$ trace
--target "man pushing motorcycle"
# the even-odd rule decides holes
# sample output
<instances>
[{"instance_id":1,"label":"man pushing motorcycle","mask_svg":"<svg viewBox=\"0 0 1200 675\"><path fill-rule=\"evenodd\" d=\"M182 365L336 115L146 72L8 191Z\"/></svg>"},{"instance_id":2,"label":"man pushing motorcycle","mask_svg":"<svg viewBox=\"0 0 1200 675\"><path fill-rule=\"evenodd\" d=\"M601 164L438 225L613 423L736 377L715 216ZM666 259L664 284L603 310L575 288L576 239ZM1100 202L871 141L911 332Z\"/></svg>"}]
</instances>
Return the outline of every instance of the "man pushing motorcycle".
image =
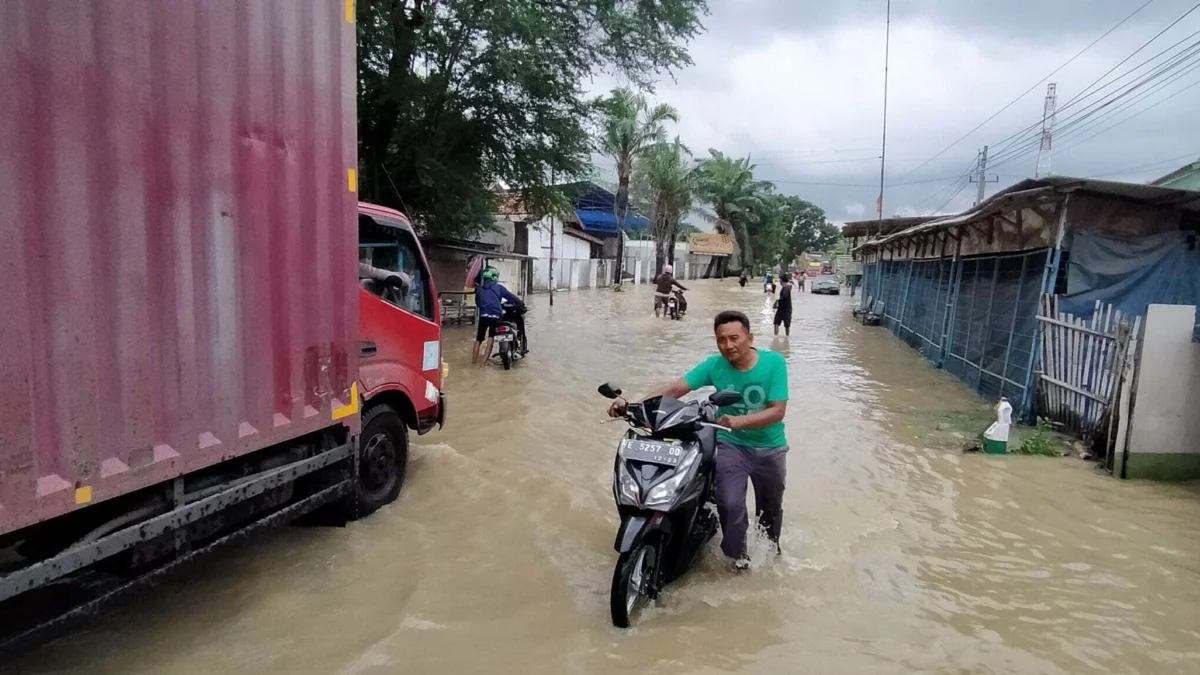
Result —
<instances>
[{"instance_id":1,"label":"man pushing motorcycle","mask_svg":"<svg viewBox=\"0 0 1200 675\"><path fill-rule=\"evenodd\" d=\"M747 481L754 484L757 520L778 551L782 520L782 500L785 486L787 442L784 423L788 394L787 364L782 354L755 347L748 316L738 311L723 311L715 317L714 330L719 353L704 360L682 378L658 389L645 397L666 396L678 399L695 390L708 386L742 393L743 403L721 408L718 424L730 430L718 432L718 450L716 460L716 499L723 536L721 547L739 571L749 568L746 536L749 524L746 501ZM609 407L609 416L620 417L625 413L626 403L619 399Z\"/></svg>"}]
</instances>

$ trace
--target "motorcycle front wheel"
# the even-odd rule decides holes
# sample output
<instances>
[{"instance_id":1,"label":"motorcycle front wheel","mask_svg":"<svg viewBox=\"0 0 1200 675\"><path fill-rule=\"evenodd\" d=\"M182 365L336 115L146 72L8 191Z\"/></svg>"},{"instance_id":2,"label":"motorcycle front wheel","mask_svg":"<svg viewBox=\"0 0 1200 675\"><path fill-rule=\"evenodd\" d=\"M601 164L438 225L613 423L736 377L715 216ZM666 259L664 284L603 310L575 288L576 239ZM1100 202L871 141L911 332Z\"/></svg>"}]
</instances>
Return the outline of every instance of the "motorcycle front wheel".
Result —
<instances>
[{"instance_id":1,"label":"motorcycle front wheel","mask_svg":"<svg viewBox=\"0 0 1200 675\"><path fill-rule=\"evenodd\" d=\"M657 548L651 543L642 543L639 547L620 555L615 568L610 593L610 608L613 625L620 628L629 628L648 600L646 591L652 579Z\"/></svg>"}]
</instances>

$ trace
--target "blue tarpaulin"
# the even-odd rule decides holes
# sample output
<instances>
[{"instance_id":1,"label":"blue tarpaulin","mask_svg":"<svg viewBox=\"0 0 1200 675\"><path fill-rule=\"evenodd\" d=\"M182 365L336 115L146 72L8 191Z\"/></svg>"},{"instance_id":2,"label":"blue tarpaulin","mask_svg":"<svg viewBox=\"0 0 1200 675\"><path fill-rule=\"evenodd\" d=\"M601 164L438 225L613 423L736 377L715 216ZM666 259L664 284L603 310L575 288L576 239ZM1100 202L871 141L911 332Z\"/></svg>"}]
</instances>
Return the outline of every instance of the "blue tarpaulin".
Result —
<instances>
[{"instance_id":1,"label":"blue tarpaulin","mask_svg":"<svg viewBox=\"0 0 1200 675\"><path fill-rule=\"evenodd\" d=\"M617 233L617 222L615 214L611 211L577 209L575 213L583 227L585 231L608 233ZM642 229L648 226L647 218L630 213L625 220L625 229Z\"/></svg>"},{"instance_id":2,"label":"blue tarpaulin","mask_svg":"<svg viewBox=\"0 0 1200 675\"><path fill-rule=\"evenodd\" d=\"M1067 294L1059 298L1059 310L1085 318L1091 317L1097 300L1112 305L1115 309L1132 316L1145 316L1150 304L1200 305L1200 253L1190 244L1186 232L1174 232L1131 238L1115 238L1087 231L1077 231L1073 235L1069 251Z\"/></svg>"}]
</instances>

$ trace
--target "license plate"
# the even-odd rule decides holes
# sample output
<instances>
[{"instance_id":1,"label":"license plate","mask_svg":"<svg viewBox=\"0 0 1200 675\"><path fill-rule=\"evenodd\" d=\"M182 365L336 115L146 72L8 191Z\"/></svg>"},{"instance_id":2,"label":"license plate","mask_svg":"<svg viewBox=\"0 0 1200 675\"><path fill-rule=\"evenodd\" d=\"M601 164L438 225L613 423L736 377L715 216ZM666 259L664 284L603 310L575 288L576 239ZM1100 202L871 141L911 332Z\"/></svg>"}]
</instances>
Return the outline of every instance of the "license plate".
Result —
<instances>
[{"instance_id":1,"label":"license plate","mask_svg":"<svg viewBox=\"0 0 1200 675\"><path fill-rule=\"evenodd\" d=\"M684 450L682 446L660 441L633 439L628 439L624 441L621 454L626 459L661 464L671 466L677 466L683 458Z\"/></svg>"},{"instance_id":2,"label":"license plate","mask_svg":"<svg viewBox=\"0 0 1200 675\"><path fill-rule=\"evenodd\" d=\"M502 334L497 334L496 339L500 342L510 342L513 340L513 336L507 332Z\"/></svg>"}]
</instances>

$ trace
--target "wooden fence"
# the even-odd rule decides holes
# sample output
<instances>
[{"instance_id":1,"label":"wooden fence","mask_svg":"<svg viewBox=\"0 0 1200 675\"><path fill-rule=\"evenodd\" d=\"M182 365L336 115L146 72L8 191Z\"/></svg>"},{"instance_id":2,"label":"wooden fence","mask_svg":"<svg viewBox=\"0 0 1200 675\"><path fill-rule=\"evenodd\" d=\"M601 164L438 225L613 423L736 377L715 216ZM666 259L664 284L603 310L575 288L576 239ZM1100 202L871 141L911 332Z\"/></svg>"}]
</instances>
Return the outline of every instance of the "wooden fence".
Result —
<instances>
[{"instance_id":1,"label":"wooden fence","mask_svg":"<svg viewBox=\"0 0 1200 675\"><path fill-rule=\"evenodd\" d=\"M1097 300L1092 318L1086 319L1059 312L1055 296L1043 295L1038 320L1042 323L1039 415L1055 420L1065 429L1089 438L1106 428L1111 428L1109 413L1113 406L1120 381L1135 350L1142 317L1128 317Z\"/></svg>"}]
</instances>

